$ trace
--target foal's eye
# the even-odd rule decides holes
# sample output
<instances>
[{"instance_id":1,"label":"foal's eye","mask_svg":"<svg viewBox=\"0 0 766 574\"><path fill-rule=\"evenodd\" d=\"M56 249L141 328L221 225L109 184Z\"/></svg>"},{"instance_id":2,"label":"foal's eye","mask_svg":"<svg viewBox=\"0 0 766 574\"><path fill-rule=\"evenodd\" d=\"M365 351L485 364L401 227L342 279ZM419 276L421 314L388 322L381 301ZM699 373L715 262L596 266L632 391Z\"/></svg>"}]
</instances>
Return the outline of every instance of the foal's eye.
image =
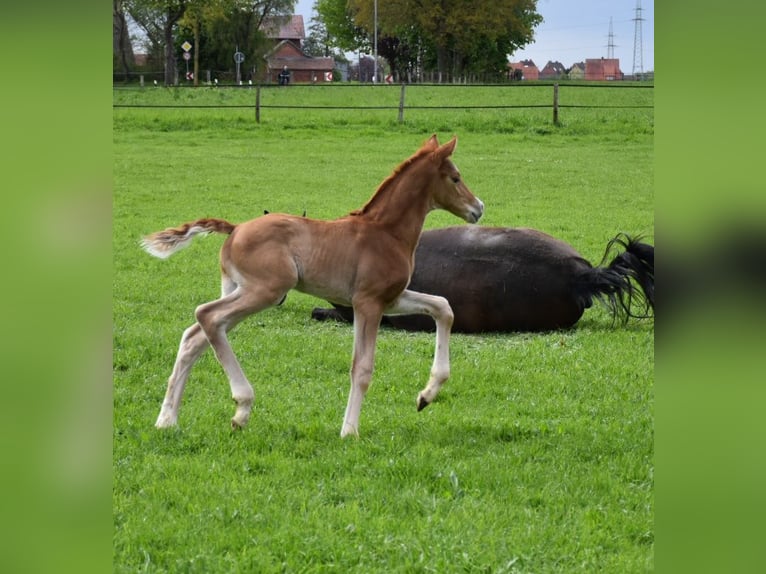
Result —
<instances>
[{"instance_id":1,"label":"foal's eye","mask_svg":"<svg viewBox=\"0 0 766 574\"><path fill-rule=\"evenodd\" d=\"M460 180L460 177L458 176L453 176L452 179L453 183L458 184Z\"/></svg>"}]
</instances>

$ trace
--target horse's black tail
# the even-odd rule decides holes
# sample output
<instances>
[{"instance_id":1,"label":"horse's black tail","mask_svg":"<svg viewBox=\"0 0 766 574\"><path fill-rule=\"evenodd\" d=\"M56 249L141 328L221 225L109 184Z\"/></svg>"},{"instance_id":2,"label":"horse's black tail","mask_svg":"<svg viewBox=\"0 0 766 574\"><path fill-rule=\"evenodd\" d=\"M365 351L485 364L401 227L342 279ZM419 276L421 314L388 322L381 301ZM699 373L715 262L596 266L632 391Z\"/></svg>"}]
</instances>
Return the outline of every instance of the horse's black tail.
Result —
<instances>
[{"instance_id":1,"label":"horse's black tail","mask_svg":"<svg viewBox=\"0 0 766 574\"><path fill-rule=\"evenodd\" d=\"M630 318L648 318L654 316L654 246L641 242L641 237L631 237L625 234L619 234L607 244L604 256L598 266L592 268L584 275L578 287L581 296L589 302L594 298L604 304L615 319L620 318L625 322ZM617 253L607 265L607 262L612 253L621 247L622 251Z\"/></svg>"}]
</instances>

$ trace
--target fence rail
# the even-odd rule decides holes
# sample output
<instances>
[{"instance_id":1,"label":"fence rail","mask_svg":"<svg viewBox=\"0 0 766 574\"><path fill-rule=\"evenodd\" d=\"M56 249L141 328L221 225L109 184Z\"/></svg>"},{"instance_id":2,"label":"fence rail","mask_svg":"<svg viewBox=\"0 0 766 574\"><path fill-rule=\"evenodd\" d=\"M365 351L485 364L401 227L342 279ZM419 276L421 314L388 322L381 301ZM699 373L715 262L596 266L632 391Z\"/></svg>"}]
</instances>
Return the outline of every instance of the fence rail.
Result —
<instances>
[{"instance_id":1,"label":"fence rail","mask_svg":"<svg viewBox=\"0 0 766 574\"><path fill-rule=\"evenodd\" d=\"M255 91L255 104L164 104L160 103L140 104L113 104L113 108L202 109L255 109L256 122L260 123L262 110L275 109L318 110L397 110L399 123L404 122L404 115L407 110L492 110L515 109L551 109L553 123L559 125L559 109L653 109L654 105L638 104L574 104L560 103L559 98L560 88L573 89L598 89L602 88L621 89L653 89L655 85L645 83L627 84L609 83L589 84L567 83L523 83L517 84L469 84L457 86L449 84L401 84L401 91L398 105L324 105L302 104L264 104L261 100L262 90L283 89L275 85L217 85L214 89L246 89ZM405 104L408 85L415 89L422 86L469 89L473 87L488 87L512 89L552 87L552 96L548 103L498 104L431 105ZM339 88L353 88L366 85L362 84L328 84L324 87ZM190 90L210 88L210 86L184 87L178 86L171 89ZM137 88L124 88L115 86L114 90L128 90Z\"/></svg>"}]
</instances>

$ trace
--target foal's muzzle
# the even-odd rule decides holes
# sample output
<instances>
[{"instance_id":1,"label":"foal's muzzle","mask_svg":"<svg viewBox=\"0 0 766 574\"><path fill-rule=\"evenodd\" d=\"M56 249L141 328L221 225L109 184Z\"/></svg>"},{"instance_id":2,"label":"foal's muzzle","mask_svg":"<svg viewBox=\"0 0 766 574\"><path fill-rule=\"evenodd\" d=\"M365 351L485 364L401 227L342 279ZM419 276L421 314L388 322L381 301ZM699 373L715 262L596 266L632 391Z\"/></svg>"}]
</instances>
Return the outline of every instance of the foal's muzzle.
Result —
<instances>
[{"instance_id":1,"label":"foal's muzzle","mask_svg":"<svg viewBox=\"0 0 766 574\"><path fill-rule=\"evenodd\" d=\"M465 219L470 223L475 223L479 221L483 214L484 208L484 204L480 199L476 198L476 205L472 206L469 210L468 215Z\"/></svg>"}]
</instances>

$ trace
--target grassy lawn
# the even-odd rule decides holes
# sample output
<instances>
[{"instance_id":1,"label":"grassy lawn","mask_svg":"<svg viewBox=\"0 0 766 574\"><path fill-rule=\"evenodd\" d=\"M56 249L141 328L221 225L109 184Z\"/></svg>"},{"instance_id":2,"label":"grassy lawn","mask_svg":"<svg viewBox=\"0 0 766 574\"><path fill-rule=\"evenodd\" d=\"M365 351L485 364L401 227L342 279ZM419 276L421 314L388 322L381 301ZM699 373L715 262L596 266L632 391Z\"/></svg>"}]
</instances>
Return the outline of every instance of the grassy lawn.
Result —
<instances>
[{"instance_id":1,"label":"grassy lawn","mask_svg":"<svg viewBox=\"0 0 766 574\"><path fill-rule=\"evenodd\" d=\"M197 239L192 246L165 262L148 256L137 245L141 235L200 217L221 217L236 222L260 215L264 209L335 219L362 205L384 178L434 131L443 142L456 133L460 141L453 158L468 185L487 205L482 225L533 226L569 242L595 265L616 232L642 233L653 243L653 133L651 109L562 110L562 127L550 125L550 110L411 110L398 125L395 110L351 111L265 109L258 125L252 109L119 109L114 110L113 290L114 358L113 516L115 572L639 572L653 571L653 397L654 325L646 321L614 326L603 309L590 308L574 330L540 334L452 335L452 376L433 405L418 414L414 399L426 381L433 353L434 335L381 331L375 373L361 413L360 440L341 440L338 436L348 393L352 337L351 326L311 321L311 308L324 302L292 292L284 305L248 319L231 334L232 346L254 387L257 398L248 428L239 434L228 430L233 407L223 370L208 351L193 368L176 430L161 432L153 428L183 329L192 323L194 307L219 295L218 236ZM253 101L247 90L160 90L115 90L115 103L202 103ZM320 105L353 99L374 105L384 92L298 87L263 92L263 105L279 101ZM451 105L463 101L493 102L501 96L491 88L412 88L412 105ZM425 227L461 224L454 216L438 211L429 215ZM652 90L616 90L613 98L646 98ZM399 86L388 94L398 103ZM592 96L603 102L605 89Z\"/></svg>"}]
</instances>

